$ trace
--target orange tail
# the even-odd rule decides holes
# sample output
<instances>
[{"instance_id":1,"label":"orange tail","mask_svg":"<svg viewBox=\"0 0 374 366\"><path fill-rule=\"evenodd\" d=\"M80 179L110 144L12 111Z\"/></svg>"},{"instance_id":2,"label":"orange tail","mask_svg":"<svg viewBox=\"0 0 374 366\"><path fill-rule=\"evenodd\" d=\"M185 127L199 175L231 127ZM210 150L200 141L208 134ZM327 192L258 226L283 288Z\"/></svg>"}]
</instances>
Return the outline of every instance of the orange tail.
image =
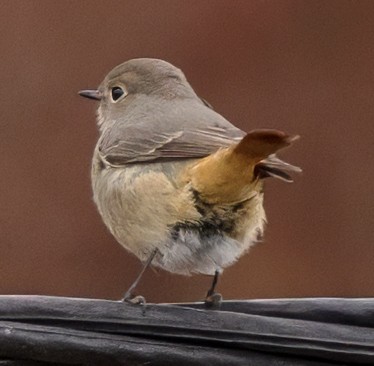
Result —
<instances>
[{"instance_id":1,"label":"orange tail","mask_svg":"<svg viewBox=\"0 0 374 366\"><path fill-rule=\"evenodd\" d=\"M255 168L258 163L262 162L261 165L265 165L264 160L277 151L289 145L300 136L290 136L280 131L263 129L250 131L239 143L227 148L218 150L217 152L199 161L190 168L188 174L188 179L194 188L206 202L228 204L242 201L251 197L255 192L258 180Z\"/></svg>"}]
</instances>

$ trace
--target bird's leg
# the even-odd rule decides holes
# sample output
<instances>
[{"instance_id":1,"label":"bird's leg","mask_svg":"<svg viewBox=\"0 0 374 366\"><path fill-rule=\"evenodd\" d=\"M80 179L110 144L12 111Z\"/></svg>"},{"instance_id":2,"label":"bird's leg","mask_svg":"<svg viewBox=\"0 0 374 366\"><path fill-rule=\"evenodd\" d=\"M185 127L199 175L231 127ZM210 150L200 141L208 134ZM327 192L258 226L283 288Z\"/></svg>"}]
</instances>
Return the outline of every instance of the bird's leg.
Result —
<instances>
[{"instance_id":1,"label":"bird's leg","mask_svg":"<svg viewBox=\"0 0 374 366\"><path fill-rule=\"evenodd\" d=\"M134 297L132 293L133 291L137 286L141 278L146 270L150 265L151 263L158 251L158 249L155 249L144 264L140 272L135 280L126 292L124 296L121 300L122 301L127 302L133 304L144 304L146 299L142 296L138 296Z\"/></svg>"},{"instance_id":2,"label":"bird's leg","mask_svg":"<svg viewBox=\"0 0 374 366\"><path fill-rule=\"evenodd\" d=\"M217 308L220 306L222 299L222 295L218 293L215 292L215 288L217 284L219 275L221 273L217 270L216 269L211 286L207 293L205 300L205 303L206 307L213 308Z\"/></svg>"}]
</instances>

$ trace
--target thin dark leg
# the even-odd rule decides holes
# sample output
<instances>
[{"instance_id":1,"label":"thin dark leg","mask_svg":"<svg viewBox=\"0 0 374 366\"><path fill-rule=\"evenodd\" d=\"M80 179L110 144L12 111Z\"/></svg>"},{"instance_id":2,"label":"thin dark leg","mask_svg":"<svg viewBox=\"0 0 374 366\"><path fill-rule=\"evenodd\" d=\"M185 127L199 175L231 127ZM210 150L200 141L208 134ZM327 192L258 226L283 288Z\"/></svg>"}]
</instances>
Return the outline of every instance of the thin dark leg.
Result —
<instances>
[{"instance_id":1,"label":"thin dark leg","mask_svg":"<svg viewBox=\"0 0 374 366\"><path fill-rule=\"evenodd\" d=\"M133 297L132 293L133 291L137 286L141 278L146 270L150 265L151 263L158 251L159 250L155 249L144 264L142 269L135 280L126 292L122 300L122 301L126 301L131 302L132 297ZM143 302L144 302L144 297L142 302L142 300L137 301L138 303Z\"/></svg>"},{"instance_id":2,"label":"thin dark leg","mask_svg":"<svg viewBox=\"0 0 374 366\"><path fill-rule=\"evenodd\" d=\"M215 292L215 288L218 282L219 272L220 271L216 270L213 278L211 286L207 293L207 297L212 296Z\"/></svg>"},{"instance_id":3,"label":"thin dark leg","mask_svg":"<svg viewBox=\"0 0 374 366\"><path fill-rule=\"evenodd\" d=\"M206 297L205 302L206 307L211 308L219 308L222 300L222 298L221 294L215 292L215 290L218 280L219 274L220 274L218 270L216 270L213 279L211 286L207 293Z\"/></svg>"}]
</instances>

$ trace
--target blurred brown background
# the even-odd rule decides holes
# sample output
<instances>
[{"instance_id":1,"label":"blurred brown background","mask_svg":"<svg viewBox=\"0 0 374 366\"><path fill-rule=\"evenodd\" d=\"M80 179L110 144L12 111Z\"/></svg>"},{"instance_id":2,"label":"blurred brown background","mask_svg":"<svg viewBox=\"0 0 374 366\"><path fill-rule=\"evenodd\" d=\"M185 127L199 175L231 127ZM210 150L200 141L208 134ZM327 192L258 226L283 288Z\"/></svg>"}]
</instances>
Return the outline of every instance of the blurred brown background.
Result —
<instances>
[{"instance_id":1,"label":"blurred brown background","mask_svg":"<svg viewBox=\"0 0 374 366\"><path fill-rule=\"evenodd\" d=\"M98 135L94 119L96 104L77 96L77 90L97 86L112 67L130 58L153 57L165 59L181 68L199 94L210 102L216 110L245 131L259 127L276 128L302 135L302 139L281 156L304 169L304 173L291 184L268 180L266 190L266 206L269 222L264 241L232 267L226 270L218 288L226 298L261 298L315 296L373 296L374 234L373 162L374 120L374 1L301 1L297 0L249 1L184 1L164 0L96 1L2 0L0 4L1 79L0 158L0 294L44 294L118 299L139 271L140 263L119 246L104 227L91 199L90 176L91 155ZM203 276L183 277L149 270L138 290L151 301L193 301L203 297L211 279Z\"/></svg>"}]
</instances>

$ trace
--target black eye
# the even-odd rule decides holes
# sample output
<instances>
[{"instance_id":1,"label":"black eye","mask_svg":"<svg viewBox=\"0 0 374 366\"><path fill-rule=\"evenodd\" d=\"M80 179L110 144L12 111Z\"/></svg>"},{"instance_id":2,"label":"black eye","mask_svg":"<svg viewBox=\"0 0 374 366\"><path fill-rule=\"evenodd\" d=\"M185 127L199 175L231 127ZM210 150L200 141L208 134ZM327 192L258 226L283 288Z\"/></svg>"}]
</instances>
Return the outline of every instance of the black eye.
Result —
<instances>
[{"instance_id":1,"label":"black eye","mask_svg":"<svg viewBox=\"0 0 374 366\"><path fill-rule=\"evenodd\" d=\"M113 87L111 90L111 94L113 101L117 101L121 96L125 94L124 90L120 87Z\"/></svg>"}]
</instances>

